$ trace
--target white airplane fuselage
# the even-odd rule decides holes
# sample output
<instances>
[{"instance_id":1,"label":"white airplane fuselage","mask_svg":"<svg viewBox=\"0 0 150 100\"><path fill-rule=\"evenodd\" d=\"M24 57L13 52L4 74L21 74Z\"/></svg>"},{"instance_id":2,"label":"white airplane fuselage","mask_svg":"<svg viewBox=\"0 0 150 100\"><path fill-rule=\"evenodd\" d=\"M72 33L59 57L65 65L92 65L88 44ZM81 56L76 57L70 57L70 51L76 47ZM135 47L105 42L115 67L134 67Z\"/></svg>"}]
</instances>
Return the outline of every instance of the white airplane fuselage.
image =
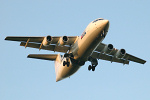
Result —
<instances>
[{"instance_id":1,"label":"white airplane fuselage","mask_svg":"<svg viewBox=\"0 0 150 100\"><path fill-rule=\"evenodd\" d=\"M72 53L74 55L74 59L77 61L87 61L88 58L93 52L96 48L102 41L105 37L108 31L109 25L109 21L107 20L102 19L98 19L96 20L91 22L87 27L81 36L79 36L75 43L72 45L70 50L69 53ZM63 61L67 60L66 59L65 57L61 57L59 54L58 57L56 59L55 64L56 78L56 82L68 77L75 73L75 72L82 66L78 64L74 62L73 62L69 59L70 64L68 68L67 65L63 66Z\"/></svg>"}]
</instances>

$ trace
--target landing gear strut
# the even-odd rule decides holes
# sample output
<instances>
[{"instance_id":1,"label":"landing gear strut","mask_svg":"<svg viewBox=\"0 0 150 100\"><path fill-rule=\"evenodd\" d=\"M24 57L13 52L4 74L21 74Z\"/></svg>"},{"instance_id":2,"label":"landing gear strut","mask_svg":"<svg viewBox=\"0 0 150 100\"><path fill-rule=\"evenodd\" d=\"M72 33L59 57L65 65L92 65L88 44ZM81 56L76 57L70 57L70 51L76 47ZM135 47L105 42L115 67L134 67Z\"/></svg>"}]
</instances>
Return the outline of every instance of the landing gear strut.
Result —
<instances>
[{"instance_id":1,"label":"landing gear strut","mask_svg":"<svg viewBox=\"0 0 150 100\"><path fill-rule=\"evenodd\" d=\"M104 29L101 34L102 37L105 37L106 36L105 31Z\"/></svg>"}]
</instances>

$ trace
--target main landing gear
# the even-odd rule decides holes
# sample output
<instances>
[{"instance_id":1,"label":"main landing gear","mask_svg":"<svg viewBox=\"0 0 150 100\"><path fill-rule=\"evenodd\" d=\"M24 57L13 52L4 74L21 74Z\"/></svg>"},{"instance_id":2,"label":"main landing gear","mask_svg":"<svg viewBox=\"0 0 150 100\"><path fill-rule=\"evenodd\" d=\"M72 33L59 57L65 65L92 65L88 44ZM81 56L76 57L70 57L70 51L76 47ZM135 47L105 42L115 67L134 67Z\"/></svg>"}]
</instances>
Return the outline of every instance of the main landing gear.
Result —
<instances>
[{"instance_id":1,"label":"main landing gear","mask_svg":"<svg viewBox=\"0 0 150 100\"><path fill-rule=\"evenodd\" d=\"M63 66L67 65L68 68L70 64L69 59L70 58L66 58L66 61L63 61Z\"/></svg>"},{"instance_id":2,"label":"main landing gear","mask_svg":"<svg viewBox=\"0 0 150 100\"><path fill-rule=\"evenodd\" d=\"M88 67L89 72L92 68L92 71L95 71L95 69L98 64L98 63L97 59L90 57L89 56L88 61L92 62L90 63L92 64L88 66Z\"/></svg>"},{"instance_id":3,"label":"main landing gear","mask_svg":"<svg viewBox=\"0 0 150 100\"><path fill-rule=\"evenodd\" d=\"M66 57L66 61L63 61L63 66L67 65L68 68L70 65L70 61L69 63L70 58L74 58L73 54L71 52L70 54L66 53L67 54L64 54L65 59Z\"/></svg>"},{"instance_id":4,"label":"main landing gear","mask_svg":"<svg viewBox=\"0 0 150 100\"><path fill-rule=\"evenodd\" d=\"M89 65L88 68L89 72L92 68L92 71L95 71L95 67L97 66L94 65Z\"/></svg>"}]
</instances>

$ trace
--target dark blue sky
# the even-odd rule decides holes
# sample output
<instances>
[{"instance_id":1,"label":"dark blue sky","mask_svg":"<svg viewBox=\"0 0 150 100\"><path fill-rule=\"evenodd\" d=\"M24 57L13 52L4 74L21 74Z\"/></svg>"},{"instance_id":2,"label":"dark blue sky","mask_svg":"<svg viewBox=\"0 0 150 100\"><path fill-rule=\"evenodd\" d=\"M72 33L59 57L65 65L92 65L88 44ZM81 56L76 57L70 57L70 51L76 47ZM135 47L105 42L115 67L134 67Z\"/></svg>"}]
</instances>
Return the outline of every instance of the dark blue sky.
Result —
<instances>
[{"instance_id":1,"label":"dark blue sky","mask_svg":"<svg viewBox=\"0 0 150 100\"><path fill-rule=\"evenodd\" d=\"M149 47L150 39L150 33L149 29L150 25L150 15L149 11L150 7L150 1L146 0L145 1L137 0L125 0L124 2L119 0L102 0L104 1L96 0L89 1L85 0L78 0L74 1L66 0L54 0L56 1L48 0L23 0L0 0L0 46L1 50L0 63L0 100L52 100L56 99L63 100L110 100L150 100L150 65L149 60L150 52L149 54L150 46ZM49 35L54 36L65 36L63 35L72 36L79 36L84 30L88 24L96 18L102 18L110 20L110 26L109 31L103 43L107 44L112 43L114 47L119 49L124 48L129 53L136 56L147 60L147 64L143 65L132 62L128 65L123 66L122 64L115 63L111 63L107 61L100 60L95 72L89 72L88 69L89 62L86 63L79 71L69 78L68 78L56 83L55 78L54 62L46 61L42 60L28 59L27 56L29 54L51 54L55 52L34 49L30 48L24 48L19 46L19 42L11 42L3 40L7 36L45 36Z\"/></svg>"}]
</instances>

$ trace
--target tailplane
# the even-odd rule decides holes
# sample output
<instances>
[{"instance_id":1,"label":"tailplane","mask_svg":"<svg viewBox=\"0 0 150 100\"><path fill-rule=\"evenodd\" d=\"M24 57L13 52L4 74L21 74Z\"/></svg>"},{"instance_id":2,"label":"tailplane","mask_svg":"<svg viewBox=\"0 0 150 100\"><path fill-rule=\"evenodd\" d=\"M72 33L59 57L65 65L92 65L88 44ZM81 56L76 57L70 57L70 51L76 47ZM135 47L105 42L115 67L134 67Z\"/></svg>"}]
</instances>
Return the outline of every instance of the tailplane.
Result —
<instances>
[{"instance_id":1,"label":"tailplane","mask_svg":"<svg viewBox=\"0 0 150 100\"><path fill-rule=\"evenodd\" d=\"M55 61L55 71L57 77L59 67L61 64L62 58L60 54L30 54L26 57L31 58L40 59L44 60L48 60Z\"/></svg>"},{"instance_id":2,"label":"tailplane","mask_svg":"<svg viewBox=\"0 0 150 100\"><path fill-rule=\"evenodd\" d=\"M31 58L40 59L45 60L49 60L53 61L56 60L58 54L30 54L26 57Z\"/></svg>"}]
</instances>

